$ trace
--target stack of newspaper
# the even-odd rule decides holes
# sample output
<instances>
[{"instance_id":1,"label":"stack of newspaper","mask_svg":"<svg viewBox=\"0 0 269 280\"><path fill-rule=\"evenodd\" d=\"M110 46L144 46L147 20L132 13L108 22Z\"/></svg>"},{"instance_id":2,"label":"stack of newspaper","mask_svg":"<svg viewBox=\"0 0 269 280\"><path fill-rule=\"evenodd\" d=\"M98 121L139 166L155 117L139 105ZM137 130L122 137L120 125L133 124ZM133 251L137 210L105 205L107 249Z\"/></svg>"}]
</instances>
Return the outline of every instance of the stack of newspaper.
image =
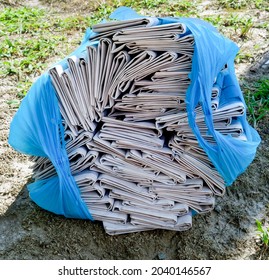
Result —
<instances>
[{"instance_id":1,"label":"stack of newspaper","mask_svg":"<svg viewBox=\"0 0 269 280\"><path fill-rule=\"evenodd\" d=\"M187 89L190 84L189 74L191 70L194 47L194 38L184 24L176 23L160 25L158 18L142 18L133 20L117 21L98 24L92 27L94 32L87 47L80 55L68 57L65 70L60 64L50 70L52 81L56 90L65 130L65 140L71 171L80 190L82 197L94 219L102 221L106 232L110 234L119 234L156 229L165 229L183 231L192 227L192 212L205 213L214 209L215 196L223 195L225 188L224 182L199 144L189 126L185 102ZM244 130L238 117L244 114L245 107L241 101L230 104L222 104L221 89L216 83L212 88L212 107L215 130L244 140ZM56 172L51 162L47 158L34 157L34 176L36 180L54 176ZM196 107L196 122L203 137L214 145L214 139L208 132L201 105Z\"/></svg>"}]
</instances>

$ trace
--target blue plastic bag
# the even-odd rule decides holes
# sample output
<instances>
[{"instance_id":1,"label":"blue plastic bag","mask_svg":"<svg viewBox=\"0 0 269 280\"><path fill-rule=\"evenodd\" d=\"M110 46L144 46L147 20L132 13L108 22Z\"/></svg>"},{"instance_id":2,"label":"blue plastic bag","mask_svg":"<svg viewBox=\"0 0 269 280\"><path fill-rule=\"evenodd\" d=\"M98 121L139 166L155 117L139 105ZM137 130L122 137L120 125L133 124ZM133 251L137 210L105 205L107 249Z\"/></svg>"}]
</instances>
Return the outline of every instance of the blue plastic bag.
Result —
<instances>
[{"instance_id":1,"label":"blue plastic bag","mask_svg":"<svg viewBox=\"0 0 269 280\"><path fill-rule=\"evenodd\" d=\"M217 77L217 82L227 103L237 100L244 102L243 96L235 75L233 62L238 48L233 42L219 34L213 26L199 19L177 18L160 18L160 24L179 22L184 23L193 35L195 39L195 46L192 65L192 70L190 74L191 84L188 89L186 99L189 124L202 147L205 151L218 171L224 179L227 185L232 184L236 177L243 172L255 157L256 150L260 142L259 134L248 124L245 113L240 119L248 141L241 141L229 136L225 136L214 129L211 105L211 92L215 77ZM67 217L87 219L92 219L87 207L81 198L79 189L71 173L64 140L62 121L55 91L47 72L36 81L23 101L10 126L9 144L18 151L30 155L48 157L55 167L58 175L48 179L36 181L28 186L30 196L38 205L47 210ZM205 116L205 120L210 134L214 137L216 144L209 144L201 135L195 121L195 108L199 102L202 106ZM129 8L120 7L110 17L117 20L123 20L142 17ZM81 45L73 54L78 55L85 50L87 45L92 44L89 39L93 33L89 28ZM228 68L225 72L220 70L228 63ZM65 67L66 59L59 63Z\"/></svg>"},{"instance_id":2,"label":"blue plastic bag","mask_svg":"<svg viewBox=\"0 0 269 280\"><path fill-rule=\"evenodd\" d=\"M92 219L87 207L80 197L80 193L75 181L71 173L64 140L63 126L55 91L48 73L44 73L33 85L27 95L23 100L19 109L15 115L10 126L9 143L12 146L18 151L25 154L44 157L48 157L53 164L57 172L57 176L52 177L44 180L39 180L29 185L28 187L31 199L41 207L49 211L72 218Z\"/></svg>"},{"instance_id":3,"label":"blue plastic bag","mask_svg":"<svg viewBox=\"0 0 269 280\"><path fill-rule=\"evenodd\" d=\"M260 142L260 138L257 132L248 124L245 113L241 118L241 122L247 137L247 141L243 142L232 137L223 135L214 129L211 105L211 92L215 77L224 82L221 85L222 95L227 103L238 100L244 103L244 99L237 80L234 69L234 59L238 51L238 48L235 43L219 34L215 28L210 24L201 20L192 18L160 18L161 24L167 24L177 22L184 23L192 33L195 39L194 55L192 61L192 70L190 75L191 83L188 89L186 99L189 124L198 140L199 144L207 154L218 171L222 176L227 186L231 185L238 175L244 172L249 164L253 161L258 146ZM210 134L214 137L216 144L214 145L208 143L203 138L195 122L195 108L199 102L202 105L205 116L205 120ZM109 17L118 20L123 20L142 17L131 9L126 7L120 7ZM225 64L229 65L227 71L221 72Z\"/></svg>"}]
</instances>

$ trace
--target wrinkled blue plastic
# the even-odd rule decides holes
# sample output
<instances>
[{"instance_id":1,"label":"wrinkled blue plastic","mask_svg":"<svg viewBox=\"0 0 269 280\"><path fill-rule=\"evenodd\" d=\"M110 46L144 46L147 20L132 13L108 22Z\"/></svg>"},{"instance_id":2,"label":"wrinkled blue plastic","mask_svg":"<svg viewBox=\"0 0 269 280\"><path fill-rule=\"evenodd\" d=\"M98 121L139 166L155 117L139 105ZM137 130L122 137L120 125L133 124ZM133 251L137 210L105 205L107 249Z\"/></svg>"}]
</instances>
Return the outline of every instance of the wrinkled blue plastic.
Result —
<instances>
[{"instance_id":1,"label":"wrinkled blue plastic","mask_svg":"<svg viewBox=\"0 0 269 280\"><path fill-rule=\"evenodd\" d=\"M64 140L63 126L55 91L48 73L44 73L33 85L27 95L23 100L19 109L15 115L10 126L9 143L12 146L18 151L25 154L44 157L48 157L56 168L57 176L48 179L36 181L28 186L30 196L33 201L41 207L49 211L72 218L92 219L87 207L81 198L79 190L71 173Z\"/></svg>"},{"instance_id":2,"label":"wrinkled blue plastic","mask_svg":"<svg viewBox=\"0 0 269 280\"><path fill-rule=\"evenodd\" d=\"M189 124L197 138L199 143L211 160L218 171L224 179L227 186L231 185L238 175L244 172L255 156L257 148L261 140L257 132L247 123L246 113L242 116L238 118L241 122L248 141L241 141L228 135L223 135L214 129L211 105L211 93L214 80L217 76L219 80L223 80L221 96L222 102L228 104L237 101L245 102L236 77L234 69L234 59L238 51L238 47L230 40L222 36L216 32L210 32L206 26L197 24L190 19L181 19L180 21L186 24L191 31L195 38L195 48L192 65L192 71L190 77L192 82L187 92L187 108ZM217 145L212 145L206 142L202 136L195 122L195 115L194 110L199 101L202 105L206 122L209 132L215 139ZM228 68L227 70L220 72L227 62Z\"/></svg>"},{"instance_id":3,"label":"wrinkled blue plastic","mask_svg":"<svg viewBox=\"0 0 269 280\"><path fill-rule=\"evenodd\" d=\"M260 142L259 134L247 123L246 114L240 117L248 141L240 141L230 136L225 136L219 133L214 129L211 106L211 92L214 81L217 76L216 84L222 91L222 102L227 103L237 100L244 102L243 96L235 75L233 62L238 48L233 42L220 35L212 25L198 19L176 18L160 18L160 24L179 22L184 23L195 37L195 47L192 66L192 70L190 74L191 84L188 89L186 98L189 123L200 144L228 185L232 184L236 177L243 172L255 157L256 149ZM57 176L44 180L36 181L28 186L30 196L38 205L47 210L67 217L87 219L92 219L89 211L80 196L79 190L71 173L63 136L63 128L55 91L52 85L49 75L45 73L36 81L23 101L12 122L10 127L9 144L19 151L26 154L47 157L51 160L57 171ZM209 132L214 138L217 144L213 145L208 143L203 139L195 122L195 108L198 103L202 104ZM123 20L142 17L128 7L120 7L110 17L117 20ZM87 45L92 44L88 40L94 32L88 29L80 47L70 55L78 55L85 51ZM66 68L66 58L59 63ZM228 70L220 71L227 62Z\"/></svg>"},{"instance_id":4,"label":"wrinkled blue plastic","mask_svg":"<svg viewBox=\"0 0 269 280\"><path fill-rule=\"evenodd\" d=\"M218 171L224 179L227 186L231 185L238 175L244 172L249 164L253 161L258 146L260 142L260 138L257 132L248 123L246 117L246 113L241 117L239 117L247 137L247 141L241 141L229 136L223 135L214 129L211 105L211 96L212 88L215 78L222 84L219 85L222 90L222 103L230 103L236 101L240 101L245 102L236 77L234 69L234 59L238 51L238 48L235 43L219 34L215 28L210 24L199 19L187 18L161 18L161 24L173 23L178 21L185 24L194 36L195 40L195 47L192 62L192 70L190 75L191 83L188 89L186 99L189 124L198 140L199 143L211 160ZM208 127L209 134L213 136L216 141L215 145L210 144L203 138L195 121L195 108L199 102L202 105L205 116L205 121ZM117 20L121 20L142 17L131 9L126 7L121 7L114 12L110 17ZM224 71L220 72L226 63L228 65L228 69Z\"/></svg>"}]
</instances>

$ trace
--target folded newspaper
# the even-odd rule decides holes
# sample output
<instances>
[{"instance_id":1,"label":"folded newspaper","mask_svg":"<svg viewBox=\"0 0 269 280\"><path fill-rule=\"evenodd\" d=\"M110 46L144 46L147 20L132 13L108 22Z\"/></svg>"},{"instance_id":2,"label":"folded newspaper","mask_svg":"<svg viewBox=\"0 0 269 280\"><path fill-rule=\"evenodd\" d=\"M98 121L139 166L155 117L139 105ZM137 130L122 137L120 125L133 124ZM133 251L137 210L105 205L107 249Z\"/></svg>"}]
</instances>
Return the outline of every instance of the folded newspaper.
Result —
<instances>
[{"instance_id":1,"label":"folded newspaper","mask_svg":"<svg viewBox=\"0 0 269 280\"><path fill-rule=\"evenodd\" d=\"M222 196L225 191L225 182L206 153L200 145L189 124L186 97L187 91L191 83L190 76L193 61L195 41L192 33L184 23L177 22L160 25L160 18L141 18L105 22L94 25L87 46L80 52L70 56L65 63L54 66L49 72L57 97L62 119L67 154L71 172L80 191L81 196L93 219L102 221L107 233L113 235L157 229L183 231L191 228L193 213L207 213L214 208L216 196ZM242 142L247 140L241 116L245 114L245 104L240 100L235 98L232 102L227 103L223 97L222 88L216 76L211 87L211 106L214 128L217 132ZM56 170L49 158L33 156L34 180L44 180L56 176ZM203 138L214 147L215 139L208 128L203 107L198 102L194 111L196 124ZM219 72L227 72L227 64Z\"/></svg>"}]
</instances>

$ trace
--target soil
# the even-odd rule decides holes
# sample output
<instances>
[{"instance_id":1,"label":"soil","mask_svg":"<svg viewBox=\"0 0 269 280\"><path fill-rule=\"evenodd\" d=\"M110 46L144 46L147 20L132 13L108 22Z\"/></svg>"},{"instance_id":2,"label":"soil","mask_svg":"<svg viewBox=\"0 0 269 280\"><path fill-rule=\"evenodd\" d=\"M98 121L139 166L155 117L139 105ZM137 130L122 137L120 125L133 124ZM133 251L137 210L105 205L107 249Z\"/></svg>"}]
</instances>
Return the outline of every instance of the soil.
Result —
<instances>
[{"instance_id":1,"label":"soil","mask_svg":"<svg viewBox=\"0 0 269 280\"><path fill-rule=\"evenodd\" d=\"M269 117L264 118L258 125L257 129L262 139L255 159L244 174L240 175L233 185L228 188L224 197L217 199L215 210L208 214L194 216L192 229L186 232L177 232L160 230L117 236L110 236L106 234L101 223L81 220L69 219L49 213L35 205L29 198L26 185L31 181L31 163L27 157L14 151L7 143L10 122L16 110L11 108L5 101L14 99L16 94L16 83L10 78L0 81L0 259L269 259L269 253L257 240L257 236L255 220L259 219L268 225L269 221ZM252 64L248 63L236 64L236 70L240 80L250 81L269 74L268 68L262 66L267 57L268 43L267 39L262 36L252 36L246 44L250 47L259 40L262 46ZM46 1L41 1L43 8L53 9L53 0L51 5L47 6ZM40 1L28 1L33 5L38 6ZM65 12L72 12L67 10L64 5ZM17 1L13 1L15 6Z\"/></svg>"}]
</instances>

